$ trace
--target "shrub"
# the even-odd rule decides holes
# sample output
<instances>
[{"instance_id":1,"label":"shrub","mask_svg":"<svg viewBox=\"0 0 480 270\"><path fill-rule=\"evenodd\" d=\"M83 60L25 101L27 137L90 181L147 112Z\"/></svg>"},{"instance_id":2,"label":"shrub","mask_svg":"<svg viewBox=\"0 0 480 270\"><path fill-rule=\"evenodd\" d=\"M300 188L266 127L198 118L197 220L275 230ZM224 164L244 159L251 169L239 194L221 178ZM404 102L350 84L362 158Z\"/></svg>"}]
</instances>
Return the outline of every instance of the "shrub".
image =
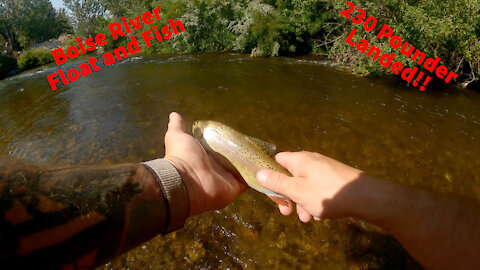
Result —
<instances>
[{"instance_id":1,"label":"shrub","mask_svg":"<svg viewBox=\"0 0 480 270\"><path fill-rule=\"evenodd\" d=\"M2 79L8 76L10 72L14 71L17 67L17 63L16 59L10 56L4 55L0 55L0 79Z\"/></svg>"},{"instance_id":2,"label":"shrub","mask_svg":"<svg viewBox=\"0 0 480 270\"><path fill-rule=\"evenodd\" d=\"M358 0L354 1L357 6L367 10L368 16L374 16L378 19L377 30L367 33L351 21L340 15L339 11L346 9L346 0L161 0L146 0L142 1L130 0L100 0L110 16L102 22L95 20L96 31L108 32L107 24L119 21L121 16L128 18L134 17L145 10L149 10L154 6L162 5L162 19L155 23L159 28L168 24L168 18L180 19L186 28L185 32L161 43L154 42L150 48L142 48L146 53L169 52L177 52L184 53L206 51L236 51L250 53L254 56L301 55L311 53L321 54L335 60L358 74L376 76L392 73L373 61L345 42L347 35L354 27L360 30L358 36L364 38L384 52L392 52L387 41L376 39L376 32L385 22L395 30L395 34L424 52L430 57L442 57L442 64L460 75L456 81L465 85L480 83L480 0L447 0L443 1L429 0L416 1L394 0L375 1L369 0ZM110 39L104 49L109 50L120 45L125 45L128 39L123 38L114 41ZM400 55L395 59L407 66L415 65L409 58ZM139 31L134 34L140 38Z\"/></svg>"},{"instance_id":3,"label":"shrub","mask_svg":"<svg viewBox=\"0 0 480 270\"><path fill-rule=\"evenodd\" d=\"M21 71L44 65L50 63L54 61L53 57L51 53L48 49L32 49L34 50L29 50L20 55L18 59L18 66Z\"/></svg>"},{"instance_id":4,"label":"shrub","mask_svg":"<svg viewBox=\"0 0 480 270\"><path fill-rule=\"evenodd\" d=\"M368 10L368 14L376 17L379 21L377 29L385 22L394 29L395 34L424 52L429 57L441 57L442 63L460 76L456 81L461 83L465 86L478 80L480 73L480 9L477 0L447 0L442 2L430 0L417 1L387 0L381 4L366 0L357 0L354 4ZM367 33L359 26L355 25L350 21L339 15L339 11L346 9L345 0L333 0L331 12L337 16L336 22L338 29L333 35L336 41L327 51L330 57L352 68L355 72L368 75L392 74L378 64L374 64L357 50L345 42L346 36L353 27L359 30L357 36L361 36L377 47L381 47L383 51L388 49L388 41L381 41L376 38L376 31ZM406 67L415 65L412 61L403 56L398 56L395 61L401 61Z\"/></svg>"}]
</instances>

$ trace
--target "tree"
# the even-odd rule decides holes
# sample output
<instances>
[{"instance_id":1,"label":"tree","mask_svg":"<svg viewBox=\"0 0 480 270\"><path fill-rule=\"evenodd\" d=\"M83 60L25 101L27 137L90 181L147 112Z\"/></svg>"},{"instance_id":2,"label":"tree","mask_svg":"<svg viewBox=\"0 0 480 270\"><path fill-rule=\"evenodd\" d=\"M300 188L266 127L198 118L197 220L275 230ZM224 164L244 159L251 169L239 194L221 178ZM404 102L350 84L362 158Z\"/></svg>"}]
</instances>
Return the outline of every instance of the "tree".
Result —
<instances>
[{"instance_id":1,"label":"tree","mask_svg":"<svg viewBox=\"0 0 480 270\"><path fill-rule=\"evenodd\" d=\"M96 34L96 30L100 22L104 20L104 15L106 11L100 0L64 0L65 7L70 10L75 30L78 35L85 36L92 36Z\"/></svg>"},{"instance_id":2,"label":"tree","mask_svg":"<svg viewBox=\"0 0 480 270\"><path fill-rule=\"evenodd\" d=\"M0 34L3 38L6 44L5 45L7 54L11 54L12 52L20 49L20 44L18 40L18 30L15 26L15 22L20 19L19 16L23 16L18 11L22 10L21 9L18 1L14 1L2 0L0 3Z\"/></svg>"},{"instance_id":3,"label":"tree","mask_svg":"<svg viewBox=\"0 0 480 270\"><path fill-rule=\"evenodd\" d=\"M7 54L11 54L37 42L41 42L58 36L64 31L68 31L69 27L69 23L61 13L57 13L49 0L0 0L0 33L6 44L6 50Z\"/></svg>"},{"instance_id":4,"label":"tree","mask_svg":"<svg viewBox=\"0 0 480 270\"><path fill-rule=\"evenodd\" d=\"M65 33L72 33L73 31L73 29L67 14L66 10L63 8L57 11L56 27L55 32L60 34Z\"/></svg>"}]
</instances>

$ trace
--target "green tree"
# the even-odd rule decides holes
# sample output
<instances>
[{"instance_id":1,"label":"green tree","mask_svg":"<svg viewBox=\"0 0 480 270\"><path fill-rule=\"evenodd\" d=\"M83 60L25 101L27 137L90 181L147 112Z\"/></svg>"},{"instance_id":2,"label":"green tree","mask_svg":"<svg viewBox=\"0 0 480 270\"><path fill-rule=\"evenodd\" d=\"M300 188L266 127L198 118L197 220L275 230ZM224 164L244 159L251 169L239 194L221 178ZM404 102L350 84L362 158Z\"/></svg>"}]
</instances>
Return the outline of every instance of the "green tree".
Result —
<instances>
[{"instance_id":1,"label":"green tree","mask_svg":"<svg viewBox=\"0 0 480 270\"><path fill-rule=\"evenodd\" d=\"M75 30L78 35L86 37L89 36L94 36L97 32L98 27L105 23L105 19L104 15L106 10L101 0L64 0L65 7L71 12L71 16Z\"/></svg>"},{"instance_id":2,"label":"green tree","mask_svg":"<svg viewBox=\"0 0 480 270\"><path fill-rule=\"evenodd\" d=\"M131 15L135 14L135 16L140 14L157 6L159 6L154 4L155 0L120 0L122 1L114 0L100 0L100 2L110 13L114 18L120 19L120 17L125 16ZM165 5L165 1L162 1L162 6Z\"/></svg>"},{"instance_id":3,"label":"green tree","mask_svg":"<svg viewBox=\"0 0 480 270\"><path fill-rule=\"evenodd\" d=\"M22 28L15 24L23 18L23 14L18 14L21 12L22 8L20 1L1 0L0 5L0 34L3 38L6 44L6 50L7 54L11 54L12 52L20 50L19 34Z\"/></svg>"},{"instance_id":4,"label":"green tree","mask_svg":"<svg viewBox=\"0 0 480 270\"><path fill-rule=\"evenodd\" d=\"M0 33L6 44L6 53L11 54L22 49L29 46L37 42L41 42L58 36L64 31L68 31L68 21L64 20L64 15L57 13L49 0L0 0Z\"/></svg>"},{"instance_id":5,"label":"green tree","mask_svg":"<svg viewBox=\"0 0 480 270\"><path fill-rule=\"evenodd\" d=\"M55 32L60 34L65 33L71 33L73 32L73 28L67 15L66 9L63 8L57 11L56 26Z\"/></svg>"}]
</instances>

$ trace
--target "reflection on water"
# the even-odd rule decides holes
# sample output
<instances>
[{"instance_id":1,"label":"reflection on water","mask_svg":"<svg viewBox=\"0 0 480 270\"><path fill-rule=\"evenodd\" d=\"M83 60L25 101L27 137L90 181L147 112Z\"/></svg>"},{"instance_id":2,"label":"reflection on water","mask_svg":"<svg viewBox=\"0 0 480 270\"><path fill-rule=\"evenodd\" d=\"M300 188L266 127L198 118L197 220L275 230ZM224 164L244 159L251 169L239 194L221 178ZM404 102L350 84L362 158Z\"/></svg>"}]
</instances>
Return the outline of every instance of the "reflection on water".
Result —
<instances>
[{"instance_id":1,"label":"reflection on water","mask_svg":"<svg viewBox=\"0 0 480 270\"><path fill-rule=\"evenodd\" d=\"M195 55L133 58L83 78L52 93L44 76L52 72L53 68L26 73L0 82L0 153L43 165L54 164L137 162L163 156L163 138L169 112L175 110L184 116L188 125L199 119L218 120L246 133L274 143L284 150L307 150L320 152L388 180L473 197L480 196L480 99L480 95L456 89L436 92L430 88L425 94L389 81L363 78L338 71L327 62L316 59L251 59L243 55L226 55L201 54ZM104 269L176 269L180 268L263 269L417 269L417 265L394 240L374 227L359 221L323 221L304 225L294 217L281 216L273 204L259 193L249 190L224 210L204 214L189 220L184 229L165 237L160 236L107 264Z\"/></svg>"}]
</instances>

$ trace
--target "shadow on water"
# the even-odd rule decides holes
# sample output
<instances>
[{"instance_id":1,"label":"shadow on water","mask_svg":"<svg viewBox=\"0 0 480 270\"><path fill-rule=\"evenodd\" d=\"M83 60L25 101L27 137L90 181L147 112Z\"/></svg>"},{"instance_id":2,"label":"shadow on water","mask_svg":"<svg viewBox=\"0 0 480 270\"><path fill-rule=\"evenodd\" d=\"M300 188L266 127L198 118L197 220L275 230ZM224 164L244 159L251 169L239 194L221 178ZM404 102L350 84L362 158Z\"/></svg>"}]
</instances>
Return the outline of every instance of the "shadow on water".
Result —
<instances>
[{"instance_id":1,"label":"shadow on water","mask_svg":"<svg viewBox=\"0 0 480 270\"><path fill-rule=\"evenodd\" d=\"M111 66L52 92L45 77L56 69L52 67L23 74L0 81L0 153L40 165L59 164L137 162L163 156L163 139L170 111L181 112L189 127L195 120L210 119L225 123L244 133L272 142L284 150L309 150L321 153L390 181L471 197L480 196L480 120L479 93L453 90L423 93L388 80L363 78L339 71L326 60L306 57L302 58L252 59L245 55L227 54L200 54L194 55L135 57ZM283 217L267 198L253 191L248 191L223 210L204 214L190 219L182 230L164 237L160 236L112 261L104 269L200 269L205 268L242 269L417 269L416 265L392 238L357 225L328 220L304 225L294 217Z\"/></svg>"}]
</instances>

